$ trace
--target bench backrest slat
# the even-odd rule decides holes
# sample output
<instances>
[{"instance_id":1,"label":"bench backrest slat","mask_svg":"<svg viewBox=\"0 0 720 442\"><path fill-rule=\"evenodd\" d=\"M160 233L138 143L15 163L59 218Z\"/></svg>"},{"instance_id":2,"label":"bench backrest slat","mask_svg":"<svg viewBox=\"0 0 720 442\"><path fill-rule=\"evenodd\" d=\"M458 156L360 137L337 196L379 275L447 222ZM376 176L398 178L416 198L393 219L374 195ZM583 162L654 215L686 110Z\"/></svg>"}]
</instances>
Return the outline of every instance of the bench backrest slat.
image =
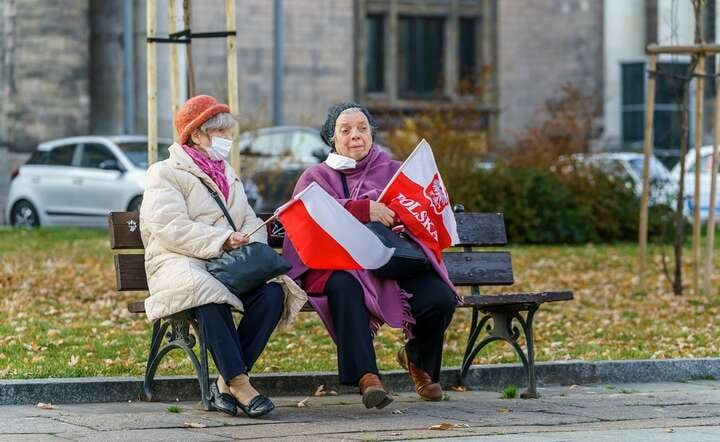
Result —
<instances>
[{"instance_id":1,"label":"bench backrest slat","mask_svg":"<svg viewBox=\"0 0 720 442\"><path fill-rule=\"evenodd\" d=\"M464 252L460 253L448 252L443 254L444 260L448 269L450 278L454 285L459 286L479 285L481 286L510 285L514 283L511 260L511 256L509 252Z\"/></svg>"},{"instance_id":2,"label":"bench backrest slat","mask_svg":"<svg viewBox=\"0 0 720 442\"><path fill-rule=\"evenodd\" d=\"M147 282L144 263L144 254L117 254L114 259L115 265L117 286L117 290L122 291L137 291L148 290Z\"/></svg>"},{"instance_id":3,"label":"bench backrest slat","mask_svg":"<svg viewBox=\"0 0 720 442\"><path fill-rule=\"evenodd\" d=\"M507 244L507 238L502 214L494 213L455 213L461 246L502 246ZM143 248L143 244L140 236L139 217L137 212L111 212L109 219L110 236L112 249L130 249ZM273 221L268 226L268 232L269 244L274 247L281 247L283 231L280 223ZM273 214L267 213L259 213L258 215L261 219L265 220Z\"/></svg>"},{"instance_id":4,"label":"bench backrest slat","mask_svg":"<svg viewBox=\"0 0 720 442\"><path fill-rule=\"evenodd\" d=\"M513 276L510 252L448 252L443 255L448 268L451 281L457 286L479 285L484 286L507 285L513 284ZM115 259L117 290L124 291L147 290L147 284L144 265L144 256L140 254L116 254Z\"/></svg>"},{"instance_id":5,"label":"bench backrest slat","mask_svg":"<svg viewBox=\"0 0 720 442\"><path fill-rule=\"evenodd\" d=\"M449 252L444 253L444 258L449 270L451 280L458 286L469 286L474 285L485 286L514 284L510 252ZM506 244L507 240L502 213L456 213L456 217L461 246L498 246ZM109 219L111 249L140 249L144 247L140 235L139 214L135 212L111 212ZM115 256L115 262L117 289L121 291L148 290L144 266L144 256L140 254L132 254L120 253ZM274 247L281 247L284 234L281 223L274 221L267 225L269 244ZM259 217L265 220L273 214L259 213Z\"/></svg>"},{"instance_id":6,"label":"bench backrest slat","mask_svg":"<svg viewBox=\"0 0 720 442\"><path fill-rule=\"evenodd\" d=\"M139 212L111 212L109 216L109 228L111 247L113 249L139 249L144 248L140 233Z\"/></svg>"},{"instance_id":7,"label":"bench backrest slat","mask_svg":"<svg viewBox=\"0 0 720 442\"><path fill-rule=\"evenodd\" d=\"M503 215L500 213L455 213L459 237L461 246L503 246L507 244L507 239Z\"/></svg>"}]
</instances>

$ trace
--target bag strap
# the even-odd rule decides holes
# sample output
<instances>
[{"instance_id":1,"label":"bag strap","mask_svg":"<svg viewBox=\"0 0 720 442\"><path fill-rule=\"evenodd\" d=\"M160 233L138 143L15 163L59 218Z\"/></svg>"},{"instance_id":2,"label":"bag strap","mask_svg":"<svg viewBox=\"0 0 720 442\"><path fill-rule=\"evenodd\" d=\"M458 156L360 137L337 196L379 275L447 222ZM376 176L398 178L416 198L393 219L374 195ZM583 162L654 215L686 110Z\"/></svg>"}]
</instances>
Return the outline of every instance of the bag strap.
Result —
<instances>
[{"instance_id":1,"label":"bag strap","mask_svg":"<svg viewBox=\"0 0 720 442\"><path fill-rule=\"evenodd\" d=\"M346 177L342 172L338 172L340 176L341 181L345 198L349 198L350 196L349 190Z\"/></svg>"},{"instance_id":2,"label":"bag strap","mask_svg":"<svg viewBox=\"0 0 720 442\"><path fill-rule=\"evenodd\" d=\"M232 219L220 197L218 193L204 182L201 178L200 182L204 185L218 205L231 226L233 230L237 232L237 229Z\"/></svg>"}]
</instances>

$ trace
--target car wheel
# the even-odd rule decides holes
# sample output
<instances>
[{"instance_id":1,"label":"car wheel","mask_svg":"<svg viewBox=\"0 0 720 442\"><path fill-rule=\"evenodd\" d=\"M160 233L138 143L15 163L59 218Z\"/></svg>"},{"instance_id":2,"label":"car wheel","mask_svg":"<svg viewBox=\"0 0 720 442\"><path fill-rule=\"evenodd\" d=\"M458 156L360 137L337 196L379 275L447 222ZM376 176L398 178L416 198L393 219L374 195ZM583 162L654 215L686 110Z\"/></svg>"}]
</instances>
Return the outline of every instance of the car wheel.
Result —
<instances>
[{"instance_id":1,"label":"car wheel","mask_svg":"<svg viewBox=\"0 0 720 442\"><path fill-rule=\"evenodd\" d=\"M40 226L39 216L37 211L33 205L29 202L24 200L21 200L14 205L11 211L10 218L11 225L15 227L24 227L31 228Z\"/></svg>"},{"instance_id":2,"label":"car wheel","mask_svg":"<svg viewBox=\"0 0 720 442\"><path fill-rule=\"evenodd\" d=\"M127 212L139 212L141 206L142 200L142 196L135 196L131 201L128 206Z\"/></svg>"}]
</instances>

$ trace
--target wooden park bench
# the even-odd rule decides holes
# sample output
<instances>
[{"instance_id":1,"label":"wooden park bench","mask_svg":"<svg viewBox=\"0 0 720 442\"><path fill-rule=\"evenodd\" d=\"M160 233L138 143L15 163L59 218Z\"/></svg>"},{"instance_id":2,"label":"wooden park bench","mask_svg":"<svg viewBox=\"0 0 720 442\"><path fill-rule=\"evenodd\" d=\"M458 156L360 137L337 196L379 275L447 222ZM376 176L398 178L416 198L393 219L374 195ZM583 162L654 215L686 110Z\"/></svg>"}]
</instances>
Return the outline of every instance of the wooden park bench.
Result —
<instances>
[{"instance_id":1,"label":"wooden park bench","mask_svg":"<svg viewBox=\"0 0 720 442\"><path fill-rule=\"evenodd\" d=\"M536 312L542 303L573 300L573 293L569 291L480 295L480 287L510 285L514 282L510 253L506 251L474 251L473 247L486 246L495 247L507 245L503 215L496 213L465 213L459 205L456 212L461 251L450 250L443 254L452 282L458 287L470 287L470 293L457 308L472 308L472 319L459 382L465 385L465 378L476 355L488 344L494 341L506 341L519 356L527 375L527 389L520 397L537 398L534 355L533 322ZM210 410L208 360L205 342L188 310L154 321L144 381L144 390L147 400L153 399L152 383L159 364L164 356L173 349L181 349L187 354L196 371L204 407ZM109 217L110 241L112 250L143 249L140 234L138 212L112 212ZM118 291L144 291L148 290L142 253L117 253L114 258ZM268 223L268 243L274 247L281 247L284 231L278 222ZM128 303L130 313L145 314L144 301ZM525 340L525 351L518 341L522 334ZM302 311L313 311L307 303ZM199 343L199 355L192 349Z\"/></svg>"}]
</instances>

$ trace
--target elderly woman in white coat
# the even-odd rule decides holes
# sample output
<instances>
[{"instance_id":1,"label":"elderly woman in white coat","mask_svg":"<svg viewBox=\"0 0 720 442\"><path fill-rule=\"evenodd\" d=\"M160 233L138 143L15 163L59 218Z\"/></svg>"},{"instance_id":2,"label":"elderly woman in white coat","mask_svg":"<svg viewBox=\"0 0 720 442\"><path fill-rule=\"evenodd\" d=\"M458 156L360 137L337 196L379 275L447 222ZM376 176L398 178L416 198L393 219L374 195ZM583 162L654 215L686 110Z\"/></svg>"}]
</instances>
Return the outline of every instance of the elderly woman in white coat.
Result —
<instances>
[{"instance_id":1,"label":"elderly woman in white coat","mask_svg":"<svg viewBox=\"0 0 720 442\"><path fill-rule=\"evenodd\" d=\"M260 417L275 408L271 400L254 390L248 375L279 321L288 322L305 303L305 294L292 280L283 275L274 279L252 292L236 296L206 270L206 261L227 251L255 241L266 242L266 230L262 228L248 237L248 233L262 223L249 205L241 182L225 160L229 153L231 130L236 121L225 104L218 103L213 97L202 95L189 99L177 112L175 121L180 140L169 148L169 158L154 165L148 169L140 215L141 234L145 247L145 263L150 295L145 302L148 319L153 320L191 308L220 374L216 383L211 386L212 401L217 409L235 415L240 408L248 417ZM221 196L238 230L233 231L218 204L211 196L208 187ZM244 313L236 329L230 306Z\"/></svg>"}]
</instances>

